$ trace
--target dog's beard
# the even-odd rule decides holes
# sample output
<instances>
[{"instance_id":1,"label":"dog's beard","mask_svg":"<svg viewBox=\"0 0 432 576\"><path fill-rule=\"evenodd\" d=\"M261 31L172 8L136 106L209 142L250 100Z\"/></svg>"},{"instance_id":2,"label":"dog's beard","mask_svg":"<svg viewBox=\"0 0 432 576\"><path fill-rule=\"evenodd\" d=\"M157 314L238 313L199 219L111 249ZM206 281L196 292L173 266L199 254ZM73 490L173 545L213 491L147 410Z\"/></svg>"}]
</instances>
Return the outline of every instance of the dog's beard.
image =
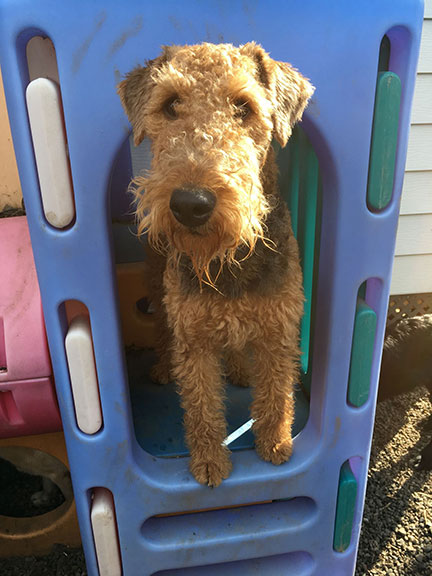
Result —
<instances>
[{"instance_id":1,"label":"dog's beard","mask_svg":"<svg viewBox=\"0 0 432 576\"><path fill-rule=\"evenodd\" d=\"M178 264L183 255L187 256L200 285L207 284L216 289L217 280L224 265L241 264L238 259L239 247L247 245L247 249L241 252L248 255L252 252L258 237L255 233L247 243L242 237L232 234L232 228L227 227L226 223L219 220L218 224L214 221L196 230L189 230L174 226L170 238L167 239L173 263Z\"/></svg>"},{"instance_id":2,"label":"dog's beard","mask_svg":"<svg viewBox=\"0 0 432 576\"><path fill-rule=\"evenodd\" d=\"M253 254L256 243L259 239L265 240L265 220L270 208L268 200L264 195L259 175L254 178L249 166L249 170L239 170L231 171L221 178L221 171L206 171L204 175L191 174L189 181L210 189L216 194L217 202L214 212L207 223L199 227L191 229L185 227L176 221L169 207L170 194L184 174L173 171L162 176L151 172L134 180L131 187L136 199L136 216L139 236L147 232L149 244L157 251L167 255L177 265L182 255L187 255L200 284L208 284L215 288L218 275L225 264L241 265L241 261ZM215 261L220 262L220 267L212 265L212 270L219 269L216 275L210 273L210 264ZM242 254L240 261L238 253Z\"/></svg>"},{"instance_id":3,"label":"dog's beard","mask_svg":"<svg viewBox=\"0 0 432 576\"><path fill-rule=\"evenodd\" d=\"M167 207L162 208L157 204L150 205L147 192L139 196L136 212L139 236L146 233L150 244L156 251L169 256L173 263L178 264L183 254L187 256L201 286L204 283L216 288L217 279L225 264L241 266L241 262L250 256L253 252L256 244L259 239L265 240L265 218L269 210L269 206L264 196L254 211L245 209L248 205L243 205L243 210L226 210L221 211L217 208L217 213L211 217L209 222L197 228L189 229L178 223ZM220 262L220 267L212 265L212 270L218 269L217 275L211 274L210 269L210 263L215 261ZM145 185L141 178L140 185ZM239 251L242 255L239 260Z\"/></svg>"}]
</instances>

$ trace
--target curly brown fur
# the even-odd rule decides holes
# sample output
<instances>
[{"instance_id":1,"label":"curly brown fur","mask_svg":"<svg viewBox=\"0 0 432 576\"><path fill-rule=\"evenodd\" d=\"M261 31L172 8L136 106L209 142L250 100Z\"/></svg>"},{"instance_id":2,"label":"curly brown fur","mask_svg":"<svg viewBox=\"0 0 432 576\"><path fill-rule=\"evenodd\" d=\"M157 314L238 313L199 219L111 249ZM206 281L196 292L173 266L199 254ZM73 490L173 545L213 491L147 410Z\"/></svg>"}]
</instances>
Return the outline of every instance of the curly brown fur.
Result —
<instances>
[{"instance_id":1,"label":"curly brown fur","mask_svg":"<svg viewBox=\"0 0 432 576\"><path fill-rule=\"evenodd\" d=\"M250 43L235 49L231 44L166 47L160 57L132 71L119 86L120 97L133 127L136 145L147 135L152 141L153 160L149 172L135 180L139 233L147 232L150 245L163 257L156 262L155 287L161 307L160 318L170 331L159 337L161 358L154 371L166 381L168 372L176 380L185 414L185 433L191 456L190 469L199 482L215 487L228 476L231 468L228 449L222 445L226 432L222 359L225 355L228 375L239 385L252 384L254 398L251 410L258 454L277 465L287 460L292 452L293 386L297 376L299 355L298 334L303 308L302 278L297 244L292 232L289 213L277 190L277 173L271 142L274 137L283 147L287 142L293 126L300 118L313 90L308 81L289 65L272 60L260 46ZM215 202L208 220L200 225L185 225L176 215L171 203L174 193L180 189L192 194L209 194Z\"/></svg>"}]
</instances>

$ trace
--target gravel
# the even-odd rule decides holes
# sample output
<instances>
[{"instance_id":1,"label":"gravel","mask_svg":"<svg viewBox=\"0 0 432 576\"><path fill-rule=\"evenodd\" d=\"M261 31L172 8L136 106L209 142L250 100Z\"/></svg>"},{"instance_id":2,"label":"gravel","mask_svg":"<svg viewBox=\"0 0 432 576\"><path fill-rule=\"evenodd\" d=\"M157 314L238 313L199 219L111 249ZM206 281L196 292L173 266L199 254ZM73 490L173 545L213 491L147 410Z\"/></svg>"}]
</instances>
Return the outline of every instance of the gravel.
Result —
<instances>
[{"instance_id":1,"label":"gravel","mask_svg":"<svg viewBox=\"0 0 432 576\"><path fill-rule=\"evenodd\" d=\"M432 472L415 470L420 453L430 439L431 433L422 431L422 427L432 412L432 408L426 389L420 388L414 391L378 404L370 466L366 503L358 556L356 576L432 576ZM0 576L87 576L82 550L73 550L57 546L50 555L42 558L18 558L0 559Z\"/></svg>"},{"instance_id":2,"label":"gravel","mask_svg":"<svg viewBox=\"0 0 432 576\"><path fill-rule=\"evenodd\" d=\"M82 550L72 550L62 546L56 546L50 555L38 558L32 557L25 557L4 559L0 559L0 572L1 576L87 576L84 558Z\"/></svg>"},{"instance_id":3,"label":"gravel","mask_svg":"<svg viewBox=\"0 0 432 576\"><path fill-rule=\"evenodd\" d=\"M421 450L430 442L431 432L424 432L423 427L432 410L428 392L423 387L416 390L378 404L377 409L367 491L359 549L356 576L432 576L432 471L416 470Z\"/></svg>"}]
</instances>

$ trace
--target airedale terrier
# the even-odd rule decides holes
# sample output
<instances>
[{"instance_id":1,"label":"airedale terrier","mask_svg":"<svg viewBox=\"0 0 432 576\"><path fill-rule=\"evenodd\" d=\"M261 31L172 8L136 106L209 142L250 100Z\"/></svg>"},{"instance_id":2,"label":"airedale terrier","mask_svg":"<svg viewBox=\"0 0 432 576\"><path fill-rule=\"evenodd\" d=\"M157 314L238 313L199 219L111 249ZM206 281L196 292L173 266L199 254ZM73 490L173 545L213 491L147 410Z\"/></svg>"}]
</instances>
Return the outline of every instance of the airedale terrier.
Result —
<instances>
[{"instance_id":1,"label":"airedale terrier","mask_svg":"<svg viewBox=\"0 0 432 576\"><path fill-rule=\"evenodd\" d=\"M234 384L253 386L252 418L257 453L265 460L277 465L289 459L292 451L293 387L298 375L299 347L299 325L303 310L302 276L297 244L292 231L289 212L277 189L277 168L271 143L274 137L282 147L288 142L293 125L300 119L314 88L299 72L286 63L276 62L257 44L249 43L238 48L228 44L164 47L162 55L131 71L118 86L118 92L133 129L135 146L146 137L151 138L153 159L149 173L134 180L139 234L147 232L152 254L153 299L159 311L158 363L152 374L161 383L175 378L185 413L184 420L186 439L191 455L190 468L198 482L216 487L229 475L231 468L229 451L223 443L227 430L224 414L224 370Z\"/></svg>"}]
</instances>

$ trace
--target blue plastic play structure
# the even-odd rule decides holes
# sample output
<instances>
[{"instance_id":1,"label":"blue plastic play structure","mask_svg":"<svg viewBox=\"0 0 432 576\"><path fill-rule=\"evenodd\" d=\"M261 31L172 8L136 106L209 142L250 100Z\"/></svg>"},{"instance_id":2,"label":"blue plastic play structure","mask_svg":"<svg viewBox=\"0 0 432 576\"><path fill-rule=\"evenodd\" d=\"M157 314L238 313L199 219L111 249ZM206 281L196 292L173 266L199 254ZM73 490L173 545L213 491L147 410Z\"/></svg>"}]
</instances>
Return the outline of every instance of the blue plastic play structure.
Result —
<instances>
[{"instance_id":1,"label":"blue plastic play structure","mask_svg":"<svg viewBox=\"0 0 432 576\"><path fill-rule=\"evenodd\" d=\"M387 305L423 11L422 0L240 1L193 0L160 2L100 0L0 0L0 58L7 102L44 309L45 320L89 575L99 575L90 517L94 489L110 489L114 499L123 576L238 576L349 576L354 570L365 491L378 376ZM161 45L212 42L244 43L253 40L261 44L276 60L292 62L317 88L302 124L299 144L279 153L281 174L298 184L299 195L288 194L292 206L302 204L302 184L311 174L308 163L296 172L306 145L317 155L319 199L315 202L314 276L310 278L310 324L303 332L311 344L301 394L308 407L289 462L277 468L260 460L254 450L245 448L233 452L233 474L216 490L198 485L188 471L188 457L161 457L162 443L146 425L148 413L170 441L174 430L181 436L180 414L172 415L171 404L134 383L127 369L118 303L112 219L122 201L132 170L127 141L130 129L116 93L117 82L134 66L158 55ZM69 227L59 230L48 223L43 212L25 98L29 77L25 48L33 36L48 36L55 45L74 193L75 219ZM81 301L89 310L104 426L95 435L84 434L77 426L65 350L65 338L68 328L65 301ZM378 94L387 95L400 112L388 120L394 129L389 141L370 146L378 137L383 106L377 106ZM387 176L379 183L378 202L371 185L371 152L391 150L381 161ZM299 215L299 235L306 217Z\"/></svg>"}]
</instances>

